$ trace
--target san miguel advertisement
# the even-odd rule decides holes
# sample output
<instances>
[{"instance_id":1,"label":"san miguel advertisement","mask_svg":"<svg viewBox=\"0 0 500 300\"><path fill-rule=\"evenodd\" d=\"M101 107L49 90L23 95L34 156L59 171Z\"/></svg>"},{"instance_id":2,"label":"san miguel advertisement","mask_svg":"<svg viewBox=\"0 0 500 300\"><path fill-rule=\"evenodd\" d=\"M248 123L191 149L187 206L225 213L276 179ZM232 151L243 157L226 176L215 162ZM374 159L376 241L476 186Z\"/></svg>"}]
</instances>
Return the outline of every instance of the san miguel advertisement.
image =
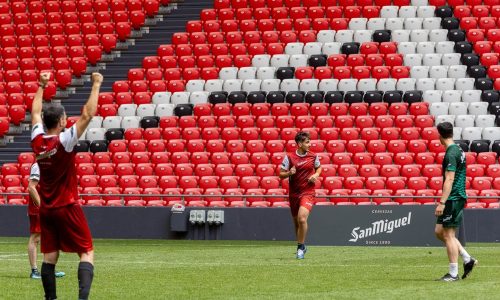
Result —
<instances>
[{"instance_id":1,"label":"san miguel advertisement","mask_svg":"<svg viewBox=\"0 0 500 300\"><path fill-rule=\"evenodd\" d=\"M309 227L308 240L309 244L320 245L369 246L435 246L440 245L434 234L435 221L434 206L396 206L386 207L366 206L362 207L338 206L333 207L323 206L315 206L309 218Z\"/></svg>"}]
</instances>

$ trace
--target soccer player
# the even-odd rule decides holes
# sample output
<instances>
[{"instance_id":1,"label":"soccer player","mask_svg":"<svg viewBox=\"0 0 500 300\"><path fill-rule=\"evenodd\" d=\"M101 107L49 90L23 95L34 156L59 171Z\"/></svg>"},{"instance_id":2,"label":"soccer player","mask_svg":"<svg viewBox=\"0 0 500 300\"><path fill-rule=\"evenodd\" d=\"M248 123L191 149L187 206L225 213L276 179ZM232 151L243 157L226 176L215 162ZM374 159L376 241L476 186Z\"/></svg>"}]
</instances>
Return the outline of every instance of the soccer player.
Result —
<instances>
[{"instance_id":1,"label":"soccer player","mask_svg":"<svg viewBox=\"0 0 500 300\"><path fill-rule=\"evenodd\" d=\"M30 236L28 244L28 254L29 260L31 267L31 271L30 278L35 279L40 279L41 277L37 267L37 253L38 245L40 242L40 221L39 214L40 200L39 195L36 189L40 178L40 173L38 163L33 163L30 170L30 175L28 185L28 191L30 196L30 200L28 203L28 213L30 225ZM61 277L65 276L65 272L55 272L55 277Z\"/></svg>"},{"instance_id":2,"label":"soccer player","mask_svg":"<svg viewBox=\"0 0 500 300\"><path fill-rule=\"evenodd\" d=\"M46 299L57 299L56 292L55 267L57 263L60 251L78 253L80 260L78 268L79 299L88 299L93 278L93 265L94 255L92 237L84 213L78 202L77 178L75 163L75 153L73 149L94 115L96 114L99 90L104 77L98 73L91 74L93 84L89 98L83 108L79 120L72 126L65 130L67 119L63 105L50 103L43 107L43 117L42 113L42 99L44 90L50 78L51 73L41 72L39 85L32 106L32 138L31 145L36 156L40 171L39 192L41 203L40 212L41 234L41 251L44 255L41 271L42 281Z\"/></svg>"},{"instance_id":3,"label":"soccer player","mask_svg":"<svg viewBox=\"0 0 500 300\"><path fill-rule=\"evenodd\" d=\"M281 165L280 178L289 178L289 199L292 217L294 222L297 241L297 246L296 259L303 259L307 250L305 243L308 227L307 220L314 203L315 184L321 173L321 167L319 159L317 155L309 151L310 145L310 137L308 133L304 132L298 132L295 137L295 141L297 144L297 149L294 153L286 154Z\"/></svg>"},{"instance_id":4,"label":"soccer player","mask_svg":"<svg viewBox=\"0 0 500 300\"><path fill-rule=\"evenodd\" d=\"M443 276L440 280L449 282L458 280L458 255L462 255L464 271L462 278L463 280L470 274L477 262L477 260L471 257L456 238L456 228L460 226L463 216L463 209L466 203L467 199L465 188L466 172L466 158L464 153L460 147L453 142L453 125L448 122L444 122L437 125L437 129L439 133L441 144L446 147L446 153L442 164L443 170L443 180L442 196L435 210L435 214L437 217L437 223L435 227L435 235L445 244L449 260L449 272Z\"/></svg>"}]
</instances>

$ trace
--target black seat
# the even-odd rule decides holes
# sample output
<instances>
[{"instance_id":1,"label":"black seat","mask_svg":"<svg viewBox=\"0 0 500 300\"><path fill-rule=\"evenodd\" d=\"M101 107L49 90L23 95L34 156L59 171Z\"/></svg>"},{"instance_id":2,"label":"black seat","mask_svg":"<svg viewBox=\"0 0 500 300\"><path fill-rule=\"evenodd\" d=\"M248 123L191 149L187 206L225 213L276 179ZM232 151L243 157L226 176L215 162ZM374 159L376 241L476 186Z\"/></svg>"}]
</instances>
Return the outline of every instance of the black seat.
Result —
<instances>
[{"instance_id":1,"label":"black seat","mask_svg":"<svg viewBox=\"0 0 500 300\"><path fill-rule=\"evenodd\" d=\"M387 91L385 92L383 97L383 101L390 104L395 103L402 102L402 98L403 94L402 91L396 90L392 91Z\"/></svg>"},{"instance_id":2,"label":"black seat","mask_svg":"<svg viewBox=\"0 0 500 300\"><path fill-rule=\"evenodd\" d=\"M360 91L349 91L345 93L344 98L344 102L351 104L354 103L358 103L363 102L363 100L364 92Z\"/></svg>"},{"instance_id":3,"label":"black seat","mask_svg":"<svg viewBox=\"0 0 500 300\"><path fill-rule=\"evenodd\" d=\"M143 129L150 128L155 128L159 127L159 117L155 116L145 116L147 117L143 117L143 118L140 122L141 128L145 128Z\"/></svg>"},{"instance_id":4,"label":"black seat","mask_svg":"<svg viewBox=\"0 0 500 300\"><path fill-rule=\"evenodd\" d=\"M481 96L481 100L489 103L491 107L491 104L496 102L500 102L500 94L498 91L492 90L486 90L482 92Z\"/></svg>"},{"instance_id":5,"label":"black seat","mask_svg":"<svg viewBox=\"0 0 500 300\"><path fill-rule=\"evenodd\" d=\"M227 92L219 91L215 92L213 92L209 95L208 99L209 103L213 104L226 103L228 94Z\"/></svg>"},{"instance_id":6,"label":"black seat","mask_svg":"<svg viewBox=\"0 0 500 300\"><path fill-rule=\"evenodd\" d=\"M403 96L403 101L410 104L418 102L422 102L423 100L422 96L423 92L419 90L409 90L411 91L406 91Z\"/></svg>"},{"instance_id":7,"label":"black seat","mask_svg":"<svg viewBox=\"0 0 500 300\"><path fill-rule=\"evenodd\" d=\"M500 113L500 102L494 102L490 103L488 110L491 114L495 115L499 115Z\"/></svg>"},{"instance_id":8,"label":"black seat","mask_svg":"<svg viewBox=\"0 0 500 300\"><path fill-rule=\"evenodd\" d=\"M247 96L247 102L251 103L252 104L258 103L262 103L266 102L266 93L262 91L251 91L253 92L249 92Z\"/></svg>"},{"instance_id":9,"label":"black seat","mask_svg":"<svg viewBox=\"0 0 500 300\"><path fill-rule=\"evenodd\" d=\"M279 80L289 79L293 79L294 77L295 68L293 67L279 67L276 72L276 78L281 79Z\"/></svg>"},{"instance_id":10,"label":"black seat","mask_svg":"<svg viewBox=\"0 0 500 300\"><path fill-rule=\"evenodd\" d=\"M303 103L304 101L305 96L305 92L301 91L291 91L287 93L285 99L286 102L291 104L298 103Z\"/></svg>"},{"instance_id":11,"label":"black seat","mask_svg":"<svg viewBox=\"0 0 500 300\"><path fill-rule=\"evenodd\" d=\"M383 98L383 92L381 91L366 91L363 97L363 101L367 103L375 103L382 102Z\"/></svg>"},{"instance_id":12,"label":"black seat","mask_svg":"<svg viewBox=\"0 0 500 300\"><path fill-rule=\"evenodd\" d=\"M464 152L469 152L469 141L467 140L455 140L454 142L459 146L461 147Z\"/></svg>"},{"instance_id":13,"label":"black seat","mask_svg":"<svg viewBox=\"0 0 500 300\"><path fill-rule=\"evenodd\" d=\"M79 140L74 148L74 151L77 152L88 152L90 148L90 141L86 140Z\"/></svg>"},{"instance_id":14,"label":"black seat","mask_svg":"<svg viewBox=\"0 0 500 300\"><path fill-rule=\"evenodd\" d=\"M189 116L193 115L193 105L191 104L178 104L174 109L174 114L179 117L185 116Z\"/></svg>"},{"instance_id":15,"label":"black seat","mask_svg":"<svg viewBox=\"0 0 500 300\"><path fill-rule=\"evenodd\" d=\"M497 156L500 156L500 140L495 140L492 144L492 152L498 153L497 154Z\"/></svg>"},{"instance_id":16,"label":"black seat","mask_svg":"<svg viewBox=\"0 0 500 300\"><path fill-rule=\"evenodd\" d=\"M473 152L478 153L485 152L489 152L490 148L490 141L488 140L473 140L470 145L470 151Z\"/></svg>"},{"instance_id":17,"label":"black seat","mask_svg":"<svg viewBox=\"0 0 500 300\"><path fill-rule=\"evenodd\" d=\"M391 31L389 30L375 30L372 36L373 41L381 43L382 42L387 42L391 41Z\"/></svg>"},{"instance_id":18,"label":"black seat","mask_svg":"<svg viewBox=\"0 0 500 300\"><path fill-rule=\"evenodd\" d=\"M272 91L268 93L266 97L266 102L269 103L273 104L276 103L281 103L285 102L285 92L281 91Z\"/></svg>"},{"instance_id":19,"label":"black seat","mask_svg":"<svg viewBox=\"0 0 500 300\"><path fill-rule=\"evenodd\" d=\"M473 45L470 43L466 41L460 41L455 43L454 48L455 52L462 54L468 54L473 52Z\"/></svg>"},{"instance_id":20,"label":"black seat","mask_svg":"<svg viewBox=\"0 0 500 300\"><path fill-rule=\"evenodd\" d=\"M454 29L458 29L460 25L460 20L454 17L446 17L441 20L441 27L444 29L450 30Z\"/></svg>"},{"instance_id":21,"label":"black seat","mask_svg":"<svg viewBox=\"0 0 500 300\"><path fill-rule=\"evenodd\" d=\"M452 17L453 15L453 9L449 6L439 6L435 11L435 16L438 17L443 18Z\"/></svg>"},{"instance_id":22,"label":"black seat","mask_svg":"<svg viewBox=\"0 0 500 300\"><path fill-rule=\"evenodd\" d=\"M245 103L247 99L247 92L243 91L232 91L234 92L230 92L227 99L229 103L233 104L240 103Z\"/></svg>"},{"instance_id":23,"label":"black seat","mask_svg":"<svg viewBox=\"0 0 500 300\"><path fill-rule=\"evenodd\" d=\"M330 104L335 103L339 103L343 102L343 92L339 91L327 91L324 97L325 102Z\"/></svg>"},{"instance_id":24,"label":"black seat","mask_svg":"<svg viewBox=\"0 0 500 300\"><path fill-rule=\"evenodd\" d=\"M316 68L316 67L325 66L327 65L327 55L321 54L320 55L316 54L317 55L311 55L308 61L308 64L313 67Z\"/></svg>"},{"instance_id":25,"label":"black seat","mask_svg":"<svg viewBox=\"0 0 500 300\"><path fill-rule=\"evenodd\" d=\"M494 83L492 79L482 77L484 78L477 78L475 82L475 85L476 89L481 90L492 90L494 87Z\"/></svg>"},{"instance_id":26,"label":"black seat","mask_svg":"<svg viewBox=\"0 0 500 300\"><path fill-rule=\"evenodd\" d=\"M94 153L99 152L107 152L107 141L103 140L95 140L91 142L90 147L90 152Z\"/></svg>"},{"instance_id":27,"label":"black seat","mask_svg":"<svg viewBox=\"0 0 500 300\"><path fill-rule=\"evenodd\" d=\"M109 142L113 140L120 140L124 139L124 129L122 128L110 128L109 130L108 128L105 134L106 140ZM156 127L158 127L157 125Z\"/></svg>"},{"instance_id":28,"label":"black seat","mask_svg":"<svg viewBox=\"0 0 500 300\"><path fill-rule=\"evenodd\" d=\"M341 47L341 53L346 55L355 54L359 53L360 43L355 42L351 42L349 43L344 43Z\"/></svg>"},{"instance_id":29,"label":"black seat","mask_svg":"<svg viewBox=\"0 0 500 300\"><path fill-rule=\"evenodd\" d=\"M451 41L456 42L460 42L465 41L466 37L466 35L465 30L455 29L453 29L448 31L448 35L447 36L450 42Z\"/></svg>"},{"instance_id":30,"label":"black seat","mask_svg":"<svg viewBox=\"0 0 500 300\"><path fill-rule=\"evenodd\" d=\"M476 54L470 53L466 53L468 54L463 54L461 58L461 63L469 67L472 66L481 64L480 63L480 59L478 55Z\"/></svg>"},{"instance_id":31,"label":"black seat","mask_svg":"<svg viewBox=\"0 0 500 300\"><path fill-rule=\"evenodd\" d=\"M482 78L486 77L487 73L487 69L484 66L480 65L473 65L475 66L470 66L467 71L467 74L471 77L476 79L478 78Z\"/></svg>"},{"instance_id":32,"label":"black seat","mask_svg":"<svg viewBox=\"0 0 500 300\"><path fill-rule=\"evenodd\" d=\"M495 122L496 126L500 126L500 115L496 115Z\"/></svg>"},{"instance_id":33,"label":"black seat","mask_svg":"<svg viewBox=\"0 0 500 300\"><path fill-rule=\"evenodd\" d=\"M306 102L310 104L317 103L321 103L325 100L323 100L324 96L324 92L322 91L308 91L305 97L305 102Z\"/></svg>"}]
</instances>

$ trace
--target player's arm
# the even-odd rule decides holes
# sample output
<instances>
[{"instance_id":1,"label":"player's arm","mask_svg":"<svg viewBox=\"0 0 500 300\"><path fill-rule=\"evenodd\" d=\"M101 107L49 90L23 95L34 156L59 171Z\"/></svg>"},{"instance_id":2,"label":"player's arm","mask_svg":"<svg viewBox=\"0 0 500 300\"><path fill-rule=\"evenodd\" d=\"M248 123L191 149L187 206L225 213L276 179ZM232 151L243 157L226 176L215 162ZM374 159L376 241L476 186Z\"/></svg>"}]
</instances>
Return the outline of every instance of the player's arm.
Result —
<instances>
[{"instance_id":1,"label":"player's arm","mask_svg":"<svg viewBox=\"0 0 500 300\"><path fill-rule=\"evenodd\" d=\"M37 124L41 124L42 122L42 103L44 90L50 78L50 73L46 72L42 72L40 75L39 82L39 86L36 93L35 92L34 100L32 104L31 114L32 124L34 126Z\"/></svg>"},{"instance_id":2,"label":"player's arm","mask_svg":"<svg viewBox=\"0 0 500 300\"><path fill-rule=\"evenodd\" d=\"M290 163L288 157L289 156L285 156L281 165L280 171L279 175L280 179L285 179L295 174L296 170L296 168L294 167L290 168Z\"/></svg>"},{"instance_id":3,"label":"player's arm","mask_svg":"<svg viewBox=\"0 0 500 300\"><path fill-rule=\"evenodd\" d=\"M314 174L309 177L308 181L314 183L320 177L321 173L322 170L320 161L318 156L316 156L314 164L315 172Z\"/></svg>"},{"instance_id":4,"label":"player's arm","mask_svg":"<svg viewBox=\"0 0 500 300\"><path fill-rule=\"evenodd\" d=\"M103 76L98 73L92 73L92 81L93 83L90 95L87 101L82 110L82 114L76 124L77 137L79 138L87 128L91 120L95 115L97 111L98 99L100 88L103 81Z\"/></svg>"},{"instance_id":5,"label":"player's arm","mask_svg":"<svg viewBox=\"0 0 500 300\"><path fill-rule=\"evenodd\" d=\"M40 198L38 193L36 187L38 183L38 180L30 179L28 183L28 191L31 198L31 199L35 205L39 207L40 205Z\"/></svg>"},{"instance_id":6,"label":"player's arm","mask_svg":"<svg viewBox=\"0 0 500 300\"><path fill-rule=\"evenodd\" d=\"M454 182L455 176L455 171L446 171L442 189L442 195L440 201L441 204L445 204L451 192L452 187Z\"/></svg>"}]
</instances>

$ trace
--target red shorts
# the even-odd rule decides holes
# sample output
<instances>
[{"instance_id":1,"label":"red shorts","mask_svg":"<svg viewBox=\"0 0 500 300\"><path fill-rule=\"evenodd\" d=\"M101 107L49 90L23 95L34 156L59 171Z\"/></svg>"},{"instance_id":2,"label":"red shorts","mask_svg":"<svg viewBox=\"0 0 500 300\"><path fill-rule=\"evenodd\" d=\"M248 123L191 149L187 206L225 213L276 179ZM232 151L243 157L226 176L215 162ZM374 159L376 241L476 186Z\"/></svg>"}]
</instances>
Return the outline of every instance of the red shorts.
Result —
<instances>
[{"instance_id":1,"label":"red shorts","mask_svg":"<svg viewBox=\"0 0 500 300\"><path fill-rule=\"evenodd\" d=\"M84 253L93 249L92 237L84 214L81 205L74 204L53 209L44 210L40 212L40 219L42 227L41 236L41 253L49 253L61 250L65 252Z\"/></svg>"},{"instance_id":2,"label":"red shorts","mask_svg":"<svg viewBox=\"0 0 500 300\"><path fill-rule=\"evenodd\" d=\"M292 216L294 216L294 217L298 215L299 208L302 207L306 208L309 211L311 211L314 205L315 200L314 196L310 195L309 196L295 197L290 197L289 199Z\"/></svg>"},{"instance_id":3,"label":"red shorts","mask_svg":"<svg viewBox=\"0 0 500 300\"><path fill-rule=\"evenodd\" d=\"M30 231L30 234L34 234L39 233L41 232L40 223L40 218L39 214L35 214L37 215L29 215Z\"/></svg>"}]
</instances>

